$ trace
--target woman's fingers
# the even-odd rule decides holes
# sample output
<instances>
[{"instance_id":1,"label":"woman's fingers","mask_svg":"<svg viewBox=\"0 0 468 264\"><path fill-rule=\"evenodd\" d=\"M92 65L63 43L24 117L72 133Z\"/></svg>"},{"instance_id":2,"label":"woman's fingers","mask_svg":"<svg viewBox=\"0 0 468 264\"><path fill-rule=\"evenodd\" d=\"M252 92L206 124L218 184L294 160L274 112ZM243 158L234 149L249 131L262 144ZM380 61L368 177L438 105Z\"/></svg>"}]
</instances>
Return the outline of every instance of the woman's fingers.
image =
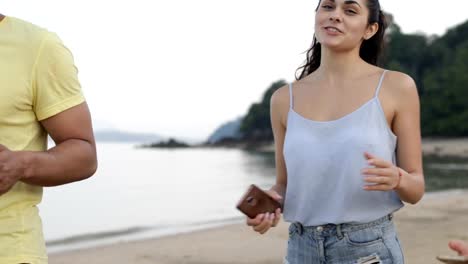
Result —
<instances>
[{"instance_id":1,"label":"woman's fingers","mask_svg":"<svg viewBox=\"0 0 468 264\"><path fill-rule=\"evenodd\" d=\"M364 155L369 165L377 167L388 168L386 167L391 167L392 165L391 163L372 154L368 152L364 152Z\"/></svg>"},{"instance_id":2,"label":"woman's fingers","mask_svg":"<svg viewBox=\"0 0 468 264\"><path fill-rule=\"evenodd\" d=\"M256 226L260 224L261 223L262 223L263 218L265 214L258 214L255 218L251 218L247 217L247 221L246 222L248 226Z\"/></svg>"},{"instance_id":3,"label":"woman's fingers","mask_svg":"<svg viewBox=\"0 0 468 264\"><path fill-rule=\"evenodd\" d=\"M364 156L367 160L372 159L377 157L372 154L366 151L365 153L364 151Z\"/></svg>"},{"instance_id":4,"label":"woman's fingers","mask_svg":"<svg viewBox=\"0 0 468 264\"><path fill-rule=\"evenodd\" d=\"M253 230L262 234L266 233L271 227L275 227L278 223L281 218L281 210L282 209L278 208L275 212L271 213L266 213L257 215L255 218L249 218L248 216L246 221L248 226L252 226Z\"/></svg>"},{"instance_id":5,"label":"woman's fingers","mask_svg":"<svg viewBox=\"0 0 468 264\"><path fill-rule=\"evenodd\" d=\"M391 176L393 172L391 169L387 168L365 168L361 170L361 173L364 175L372 175L387 176Z\"/></svg>"},{"instance_id":6,"label":"woman's fingers","mask_svg":"<svg viewBox=\"0 0 468 264\"><path fill-rule=\"evenodd\" d=\"M398 185L399 179L399 173L398 169L395 170L396 167L392 165L392 167L388 168L366 168L361 170L361 172L364 176L364 181L372 185L368 185L363 189L370 190L390 190L394 188Z\"/></svg>"},{"instance_id":7,"label":"woman's fingers","mask_svg":"<svg viewBox=\"0 0 468 264\"><path fill-rule=\"evenodd\" d=\"M386 184L377 184L375 185L366 185L362 188L365 190L370 191L387 191L392 190L391 186Z\"/></svg>"},{"instance_id":8,"label":"woman's fingers","mask_svg":"<svg viewBox=\"0 0 468 264\"><path fill-rule=\"evenodd\" d=\"M276 227L279 222L281 218L281 210L282 209L278 208L277 209L275 212L275 218L274 218L272 226L275 227Z\"/></svg>"},{"instance_id":9,"label":"woman's fingers","mask_svg":"<svg viewBox=\"0 0 468 264\"><path fill-rule=\"evenodd\" d=\"M266 213L264 220L258 225L253 227L253 230L262 234L263 234L262 232L264 231L268 224L267 215Z\"/></svg>"},{"instance_id":10,"label":"woman's fingers","mask_svg":"<svg viewBox=\"0 0 468 264\"><path fill-rule=\"evenodd\" d=\"M365 176L364 178L364 182L368 185L364 185L363 189L365 190L372 191L384 191L391 190L392 188L392 178L388 176Z\"/></svg>"},{"instance_id":11,"label":"woman's fingers","mask_svg":"<svg viewBox=\"0 0 468 264\"><path fill-rule=\"evenodd\" d=\"M269 229L272 225L275 217L274 213L268 213L266 217L264 219L265 226L266 230L265 231Z\"/></svg>"},{"instance_id":12,"label":"woman's fingers","mask_svg":"<svg viewBox=\"0 0 468 264\"><path fill-rule=\"evenodd\" d=\"M274 214L268 213L266 213L264 218L262 222L263 223L261 223L253 228L256 231L262 234L264 234L271 226L273 222L274 217Z\"/></svg>"},{"instance_id":13,"label":"woman's fingers","mask_svg":"<svg viewBox=\"0 0 468 264\"><path fill-rule=\"evenodd\" d=\"M268 213L265 213L263 218L262 221L258 224L253 226L253 229L258 232L262 230L266 227L268 219Z\"/></svg>"},{"instance_id":14,"label":"woman's fingers","mask_svg":"<svg viewBox=\"0 0 468 264\"><path fill-rule=\"evenodd\" d=\"M372 166L378 167L385 168L392 166L392 164L387 161L383 160L384 159L380 159L374 158L376 159L369 159L368 162L369 165Z\"/></svg>"},{"instance_id":15,"label":"woman's fingers","mask_svg":"<svg viewBox=\"0 0 468 264\"><path fill-rule=\"evenodd\" d=\"M391 183L391 179L389 177L381 176L366 176L364 179L364 181L368 183L381 184L385 184L390 185Z\"/></svg>"}]
</instances>

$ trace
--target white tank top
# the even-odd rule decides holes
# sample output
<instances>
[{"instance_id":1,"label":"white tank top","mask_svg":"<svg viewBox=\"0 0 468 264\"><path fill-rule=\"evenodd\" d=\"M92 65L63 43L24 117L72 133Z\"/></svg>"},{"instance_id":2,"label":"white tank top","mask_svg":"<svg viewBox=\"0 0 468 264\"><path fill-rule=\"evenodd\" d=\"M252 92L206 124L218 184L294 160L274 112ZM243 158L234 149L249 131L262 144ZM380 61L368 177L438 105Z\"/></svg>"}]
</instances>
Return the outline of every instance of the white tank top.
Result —
<instances>
[{"instance_id":1,"label":"white tank top","mask_svg":"<svg viewBox=\"0 0 468 264\"><path fill-rule=\"evenodd\" d=\"M374 97L352 112L338 119L330 121L315 121L304 117L294 111L292 85L289 83L290 104L283 152L287 171L287 184L284 207L284 219L288 222L299 222L306 226L311 226L327 224L354 223L370 222L397 210L404 205L395 191L367 191L362 188L366 184L360 170L368 166L364 154L364 150L388 161L396 162L395 155L397 139L389 127L383 110L378 98L378 94L386 71L384 71L377 87Z\"/></svg>"}]
</instances>

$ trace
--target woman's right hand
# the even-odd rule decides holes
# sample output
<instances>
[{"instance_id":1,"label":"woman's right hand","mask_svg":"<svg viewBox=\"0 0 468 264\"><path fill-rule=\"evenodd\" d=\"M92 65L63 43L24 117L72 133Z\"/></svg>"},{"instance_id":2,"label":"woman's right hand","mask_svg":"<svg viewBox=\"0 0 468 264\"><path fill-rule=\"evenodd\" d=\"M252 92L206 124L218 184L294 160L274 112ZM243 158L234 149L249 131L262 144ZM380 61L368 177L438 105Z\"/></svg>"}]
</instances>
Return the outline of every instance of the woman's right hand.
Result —
<instances>
[{"instance_id":1,"label":"woman's right hand","mask_svg":"<svg viewBox=\"0 0 468 264\"><path fill-rule=\"evenodd\" d=\"M267 232L271 227L275 227L278 223L281 218L281 213L282 213L280 208L279 208L273 213L266 213L258 214L255 218L251 218L247 217L247 221L246 221L248 226L252 226L253 230L261 234L263 234ZM269 195L275 200L281 203L282 205L282 198L276 191L272 190L270 190L264 191Z\"/></svg>"}]
</instances>

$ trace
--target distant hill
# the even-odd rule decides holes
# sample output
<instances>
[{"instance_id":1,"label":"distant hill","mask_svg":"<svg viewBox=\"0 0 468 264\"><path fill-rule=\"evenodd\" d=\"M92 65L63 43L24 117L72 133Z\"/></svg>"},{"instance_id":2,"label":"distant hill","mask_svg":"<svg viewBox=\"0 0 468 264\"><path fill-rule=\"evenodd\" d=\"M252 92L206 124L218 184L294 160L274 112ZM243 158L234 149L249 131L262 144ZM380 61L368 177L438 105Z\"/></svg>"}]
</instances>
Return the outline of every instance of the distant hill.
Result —
<instances>
[{"instance_id":1,"label":"distant hill","mask_svg":"<svg viewBox=\"0 0 468 264\"><path fill-rule=\"evenodd\" d=\"M165 139L163 137L155 134L145 133L139 133L127 132L116 130L99 130L94 133L96 141L105 142L128 142L141 143L158 142Z\"/></svg>"},{"instance_id":2,"label":"distant hill","mask_svg":"<svg viewBox=\"0 0 468 264\"><path fill-rule=\"evenodd\" d=\"M244 117L240 117L234 120L223 124L212 133L207 140L207 143L211 144L216 143L224 139L239 139L242 137L242 133L240 131L240 126L242 122L243 118Z\"/></svg>"}]
</instances>

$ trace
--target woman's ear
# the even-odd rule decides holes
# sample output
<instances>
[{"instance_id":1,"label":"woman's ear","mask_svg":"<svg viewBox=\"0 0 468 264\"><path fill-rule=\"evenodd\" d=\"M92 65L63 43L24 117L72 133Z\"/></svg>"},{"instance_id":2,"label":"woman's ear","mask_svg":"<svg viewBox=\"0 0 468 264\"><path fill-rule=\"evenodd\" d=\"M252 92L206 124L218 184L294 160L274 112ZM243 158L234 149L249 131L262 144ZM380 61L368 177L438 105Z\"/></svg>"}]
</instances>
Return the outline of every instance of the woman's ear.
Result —
<instances>
[{"instance_id":1,"label":"woman's ear","mask_svg":"<svg viewBox=\"0 0 468 264\"><path fill-rule=\"evenodd\" d=\"M370 39L371 37L375 35L379 28L379 27L378 23L374 23L368 26L363 38L366 40Z\"/></svg>"}]
</instances>

